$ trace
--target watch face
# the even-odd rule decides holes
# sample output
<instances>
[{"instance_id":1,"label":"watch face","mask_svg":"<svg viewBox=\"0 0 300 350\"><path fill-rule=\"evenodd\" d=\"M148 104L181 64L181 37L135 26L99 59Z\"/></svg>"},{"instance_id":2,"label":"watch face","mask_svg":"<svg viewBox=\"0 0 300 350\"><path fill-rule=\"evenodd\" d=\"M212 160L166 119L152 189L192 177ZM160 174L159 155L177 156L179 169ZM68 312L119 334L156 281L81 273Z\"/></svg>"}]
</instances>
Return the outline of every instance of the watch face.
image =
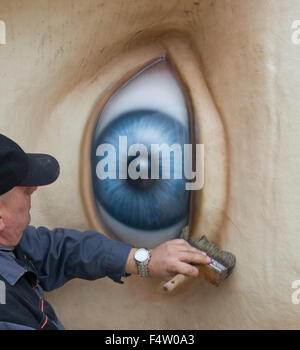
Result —
<instances>
[{"instance_id":1,"label":"watch face","mask_svg":"<svg viewBox=\"0 0 300 350\"><path fill-rule=\"evenodd\" d=\"M143 248L141 248L137 250L135 254L135 258L138 262L142 262L146 261L149 257L149 253L147 249Z\"/></svg>"}]
</instances>

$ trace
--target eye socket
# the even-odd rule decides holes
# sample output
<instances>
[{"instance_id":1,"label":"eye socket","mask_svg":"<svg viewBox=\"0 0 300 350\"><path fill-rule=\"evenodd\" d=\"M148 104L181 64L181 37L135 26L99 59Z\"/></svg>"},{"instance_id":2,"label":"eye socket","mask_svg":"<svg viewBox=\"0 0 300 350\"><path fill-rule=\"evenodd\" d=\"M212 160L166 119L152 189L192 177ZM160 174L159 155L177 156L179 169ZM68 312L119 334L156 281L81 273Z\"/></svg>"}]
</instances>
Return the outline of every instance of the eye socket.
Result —
<instances>
[{"instance_id":1,"label":"eye socket","mask_svg":"<svg viewBox=\"0 0 300 350\"><path fill-rule=\"evenodd\" d=\"M183 145L189 143L189 120L185 97L168 63L163 57L140 71L130 79L113 94L100 112L94 131L91 148L91 171L93 192L97 213L101 221L113 237L140 246L153 247L166 240L177 237L188 221L189 205L189 191L185 189L186 180L183 174ZM152 159L153 153L152 145L168 145L172 151L167 154L159 152L156 164ZM121 150L120 145L120 137L126 137L126 144ZM167 166L171 176L163 176ZM182 153L176 153L175 145L182 149ZM104 145L109 145L104 151L98 147ZM181 176L178 177L178 166L181 170ZM120 177L121 168L126 170ZM130 168L135 176L130 176ZM168 158L169 162L164 162L164 158ZM154 171L157 176L153 178ZM137 146L133 151L132 146ZM108 162L109 158L113 163Z\"/></svg>"}]
</instances>

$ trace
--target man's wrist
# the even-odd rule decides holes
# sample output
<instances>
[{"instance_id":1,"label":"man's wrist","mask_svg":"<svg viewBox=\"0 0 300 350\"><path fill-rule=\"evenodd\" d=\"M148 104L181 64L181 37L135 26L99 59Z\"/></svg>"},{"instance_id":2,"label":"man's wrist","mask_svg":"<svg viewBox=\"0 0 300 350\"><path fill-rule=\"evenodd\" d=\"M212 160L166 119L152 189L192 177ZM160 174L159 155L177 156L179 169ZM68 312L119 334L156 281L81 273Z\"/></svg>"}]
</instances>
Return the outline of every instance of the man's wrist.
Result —
<instances>
[{"instance_id":1,"label":"man's wrist","mask_svg":"<svg viewBox=\"0 0 300 350\"><path fill-rule=\"evenodd\" d=\"M132 248L128 256L125 268L125 272L131 274L138 274L138 271L136 263L134 257L135 251L136 253L137 248Z\"/></svg>"}]
</instances>

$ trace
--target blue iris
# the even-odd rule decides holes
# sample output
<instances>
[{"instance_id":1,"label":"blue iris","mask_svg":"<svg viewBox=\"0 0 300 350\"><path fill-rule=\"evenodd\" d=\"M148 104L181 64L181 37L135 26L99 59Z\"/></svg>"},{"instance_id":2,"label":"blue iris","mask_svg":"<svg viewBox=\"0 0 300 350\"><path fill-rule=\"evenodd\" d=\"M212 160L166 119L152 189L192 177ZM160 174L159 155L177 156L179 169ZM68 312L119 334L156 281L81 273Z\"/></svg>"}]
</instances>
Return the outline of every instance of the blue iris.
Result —
<instances>
[{"instance_id":1,"label":"blue iris","mask_svg":"<svg viewBox=\"0 0 300 350\"><path fill-rule=\"evenodd\" d=\"M93 139L91 150L92 180L95 199L110 215L120 222L130 227L145 230L157 230L169 227L188 217L189 193L185 188L186 180L183 175L180 179L174 179L174 156L171 151L170 163L170 179L161 179L163 162L160 155L159 162L159 179L151 179L151 144L166 144L170 146L174 144L182 145L182 170L183 168L183 146L189 139L187 127L167 114L154 110L135 110L121 115L108 124L100 134ZM128 175L127 179L119 179L119 136L127 136L128 149L132 144L144 144L148 151L148 171L149 179L131 179ZM96 174L97 163L106 156L96 156L96 148L102 144L110 144L114 146L116 151L116 170L117 178L100 180ZM129 156L124 160L128 165L135 157Z\"/></svg>"}]
</instances>

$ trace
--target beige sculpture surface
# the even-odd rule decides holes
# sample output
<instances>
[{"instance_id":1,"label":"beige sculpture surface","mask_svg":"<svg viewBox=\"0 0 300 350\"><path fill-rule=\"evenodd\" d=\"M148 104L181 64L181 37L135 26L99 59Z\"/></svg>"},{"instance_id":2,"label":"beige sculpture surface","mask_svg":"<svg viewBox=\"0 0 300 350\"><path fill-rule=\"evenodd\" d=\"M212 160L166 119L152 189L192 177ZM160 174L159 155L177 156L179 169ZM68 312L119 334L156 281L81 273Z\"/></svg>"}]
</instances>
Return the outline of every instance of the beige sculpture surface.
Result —
<instances>
[{"instance_id":1,"label":"beige sculpture surface","mask_svg":"<svg viewBox=\"0 0 300 350\"><path fill-rule=\"evenodd\" d=\"M48 152L60 161L61 173L57 183L39 190L32 199L32 224L38 226L74 228L84 230L91 228L92 222L83 193L82 172L85 137L90 119L101 100L125 77L148 61L162 54L168 55L192 101L197 125L196 140L205 145L205 183L203 189L194 194L192 236L204 234L237 256L237 265L231 277L218 289L199 278L173 294L167 295L159 291L159 280L129 277L122 286L108 279L93 281L74 280L46 296L67 329L298 329L300 312L299 284L295 281L300 280L299 191L300 146L299 101L299 68L300 46L292 40L294 20L300 19L300 6L298 0L228 0L132 1L12 0L0 0L0 18L6 29L5 44L0 44L0 118L1 132L14 139L28 152Z\"/></svg>"}]
</instances>

